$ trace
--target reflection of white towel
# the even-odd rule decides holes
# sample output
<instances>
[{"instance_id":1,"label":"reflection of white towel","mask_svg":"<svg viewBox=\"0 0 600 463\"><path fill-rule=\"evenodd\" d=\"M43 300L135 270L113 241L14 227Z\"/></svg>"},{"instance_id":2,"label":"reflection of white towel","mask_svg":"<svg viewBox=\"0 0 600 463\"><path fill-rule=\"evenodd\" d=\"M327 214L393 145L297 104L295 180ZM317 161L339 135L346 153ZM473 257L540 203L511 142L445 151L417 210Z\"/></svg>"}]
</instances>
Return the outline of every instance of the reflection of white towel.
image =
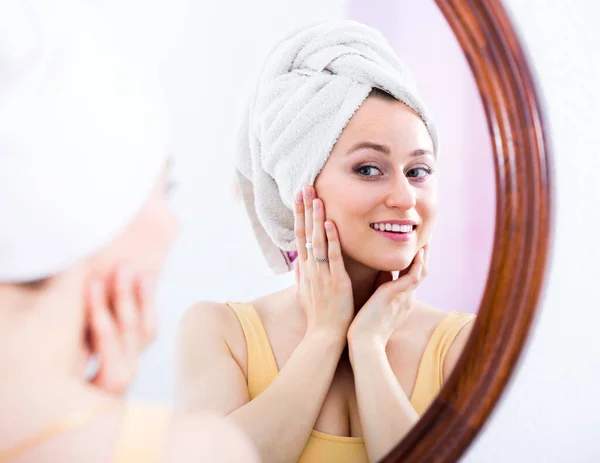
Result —
<instances>
[{"instance_id":1,"label":"reflection of white towel","mask_svg":"<svg viewBox=\"0 0 600 463\"><path fill-rule=\"evenodd\" d=\"M409 72L379 32L371 28L352 21L332 21L318 24L296 32L278 44L267 59L247 108L238 139L237 156L237 177L249 216L267 262L277 274L290 270L290 262L286 252L296 249L293 227L293 195L305 184L313 184L329 155L343 128L373 88L382 89L410 107L422 117L431 135L437 152L437 134L435 126L418 96L415 84Z\"/></svg>"},{"instance_id":2,"label":"reflection of white towel","mask_svg":"<svg viewBox=\"0 0 600 463\"><path fill-rule=\"evenodd\" d=\"M103 247L131 221L149 195L166 160L167 125L159 105L144 94L141 73L137 75L115 55L107 40L110 33L99 19L99 13L85 8L85 3L77 0L1 0L0 5L0 282L22 282L50 276Z\"/></svg>"}]
</instances>

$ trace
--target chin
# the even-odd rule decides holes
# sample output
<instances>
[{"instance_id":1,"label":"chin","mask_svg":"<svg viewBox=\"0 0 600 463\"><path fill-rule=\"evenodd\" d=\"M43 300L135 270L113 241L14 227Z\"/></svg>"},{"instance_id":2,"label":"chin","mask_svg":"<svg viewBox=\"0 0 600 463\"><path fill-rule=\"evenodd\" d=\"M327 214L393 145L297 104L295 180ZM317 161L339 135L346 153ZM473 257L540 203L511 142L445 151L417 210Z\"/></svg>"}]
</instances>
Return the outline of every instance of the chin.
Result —
<instances>
[{"instance_id":1,"label":"chin","mask_svg":"<svg viewBox=\"0 0 600 463\"><path fill-rule=\"evenodd\" d=\"M417 252L408 251L408 250L393 256L388 254L379 256L369 256L369 258L357 259L356 260L366 266L381 271L400 271L404 270L410 266Z\"/></svg>"}]
</instances>

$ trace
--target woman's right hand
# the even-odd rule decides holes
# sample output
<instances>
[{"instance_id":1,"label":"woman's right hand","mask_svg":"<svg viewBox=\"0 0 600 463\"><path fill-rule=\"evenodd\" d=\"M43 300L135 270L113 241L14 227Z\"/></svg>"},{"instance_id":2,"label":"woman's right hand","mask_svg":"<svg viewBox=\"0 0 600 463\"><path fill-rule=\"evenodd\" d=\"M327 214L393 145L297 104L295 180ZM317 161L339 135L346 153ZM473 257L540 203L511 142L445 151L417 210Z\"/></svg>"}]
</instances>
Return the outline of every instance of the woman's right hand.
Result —
<instances>
[{"instance_id":1,"label":"woman's right hand","mask_svg":"<svg viewBox=\"0 0 600 463\"><path fill-rule=\"evenodd\" d=\"M298 251L298 255L295 266L297 293L299 301L307 316L307 335L317 332L325 332L332 335L338 335L345 341L347 331L354 315L354 304L351 281L345 269L337 230L332 221L325 221L325 213L323 201L317 197L313 186L306 185L295 197L295 234ZM305 248L307 242L313 245L313 250ZM329 260L317 262L316 258Z\"/></svg>"},{"instance_id":2,"label":"woman's right hand","mask_svg":"<svg viewBox=\"0 0 600 463\"><path fill-rule=\"evenodd\" d=\"M150 279L146 277L136 276L122 266L105 278L97 278L90 282L88 302L89 317L88 338L88 353L96 356L99 361L99 368L91 383L109 393L121 397L127 390L135 377L138 358L141 353L155 338L157 324Z\"/></svg>"}]
</instances>

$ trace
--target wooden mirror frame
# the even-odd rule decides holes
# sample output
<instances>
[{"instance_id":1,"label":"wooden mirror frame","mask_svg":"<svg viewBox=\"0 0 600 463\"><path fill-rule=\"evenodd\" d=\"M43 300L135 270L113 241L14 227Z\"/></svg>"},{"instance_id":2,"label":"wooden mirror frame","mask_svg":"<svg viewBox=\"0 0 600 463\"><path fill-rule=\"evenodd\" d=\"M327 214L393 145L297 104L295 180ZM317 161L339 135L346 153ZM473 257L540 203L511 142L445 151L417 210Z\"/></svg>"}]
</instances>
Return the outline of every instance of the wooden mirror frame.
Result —
<instances>
[{"instance_id":1,"label":"wooden mirror frame","mask_svg":"<svg viewBox=\"0 0 600 463\"><path fill-rule=\"evenodd\" d=\"M470 338L452 374L438 396L416 425L391 453L384 458L383 462L455 462L463 454L493 410L513 373L529 332L542 291L549 255L551 220L551 171L550 158L539 101L530 69L516 33L500 0L435 0L459 41L478 86L485 110L494 153L496 188L496 220L493 252L486 288Z\"/></svg>"}]
</instances>

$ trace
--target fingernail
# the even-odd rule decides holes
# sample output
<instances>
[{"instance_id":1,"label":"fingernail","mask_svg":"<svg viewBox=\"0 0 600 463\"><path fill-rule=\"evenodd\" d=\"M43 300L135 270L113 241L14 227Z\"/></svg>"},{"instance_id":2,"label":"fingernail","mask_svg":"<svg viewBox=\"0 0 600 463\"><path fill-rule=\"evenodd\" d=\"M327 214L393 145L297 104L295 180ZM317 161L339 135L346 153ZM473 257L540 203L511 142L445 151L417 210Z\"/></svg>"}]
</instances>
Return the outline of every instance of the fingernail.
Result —
<instances>
[{"instance_id":1,"label":"fingernail","mask_svg":"<svg viewBox=\"0 0 600 463\"><path fill-rule=\"evenodd\" d=\"M308 199L311 197L311 188L308 186L304 186L303 190L304 196L307 200Z\"/></svg>"},{"instance_id":2,"label":"fingernail","mask_svg":"<svg viewBox=\"0 0 600 463\"><path fill-rule=\"evenodd\" d=\"M320 201L318 199L314 199L313 202L313 207L316 211L320 210Z\"/></svg>"},{"instance_id":3,"label":"fingernail","mask_svg":"<svg viewBox=\"0 0 600 463\"><path fill-rule=\"evenodd\" d=\"M331 222L326 221L328 222L325 222L325 225L326 231L331 232L333 231L333 227L331 223Z\"/></svg>"},{"instance_id":4,"label":"fingernail","mask_svg":"<svg viewBox=\"0 0 600 463\"><path fill-rule=\"evenodd\" d=\"M302 191L300 191L296 194L295 198L295 202L298 204L302 204L303 200L303 196Z\"/></svg>"}]
</instances>

